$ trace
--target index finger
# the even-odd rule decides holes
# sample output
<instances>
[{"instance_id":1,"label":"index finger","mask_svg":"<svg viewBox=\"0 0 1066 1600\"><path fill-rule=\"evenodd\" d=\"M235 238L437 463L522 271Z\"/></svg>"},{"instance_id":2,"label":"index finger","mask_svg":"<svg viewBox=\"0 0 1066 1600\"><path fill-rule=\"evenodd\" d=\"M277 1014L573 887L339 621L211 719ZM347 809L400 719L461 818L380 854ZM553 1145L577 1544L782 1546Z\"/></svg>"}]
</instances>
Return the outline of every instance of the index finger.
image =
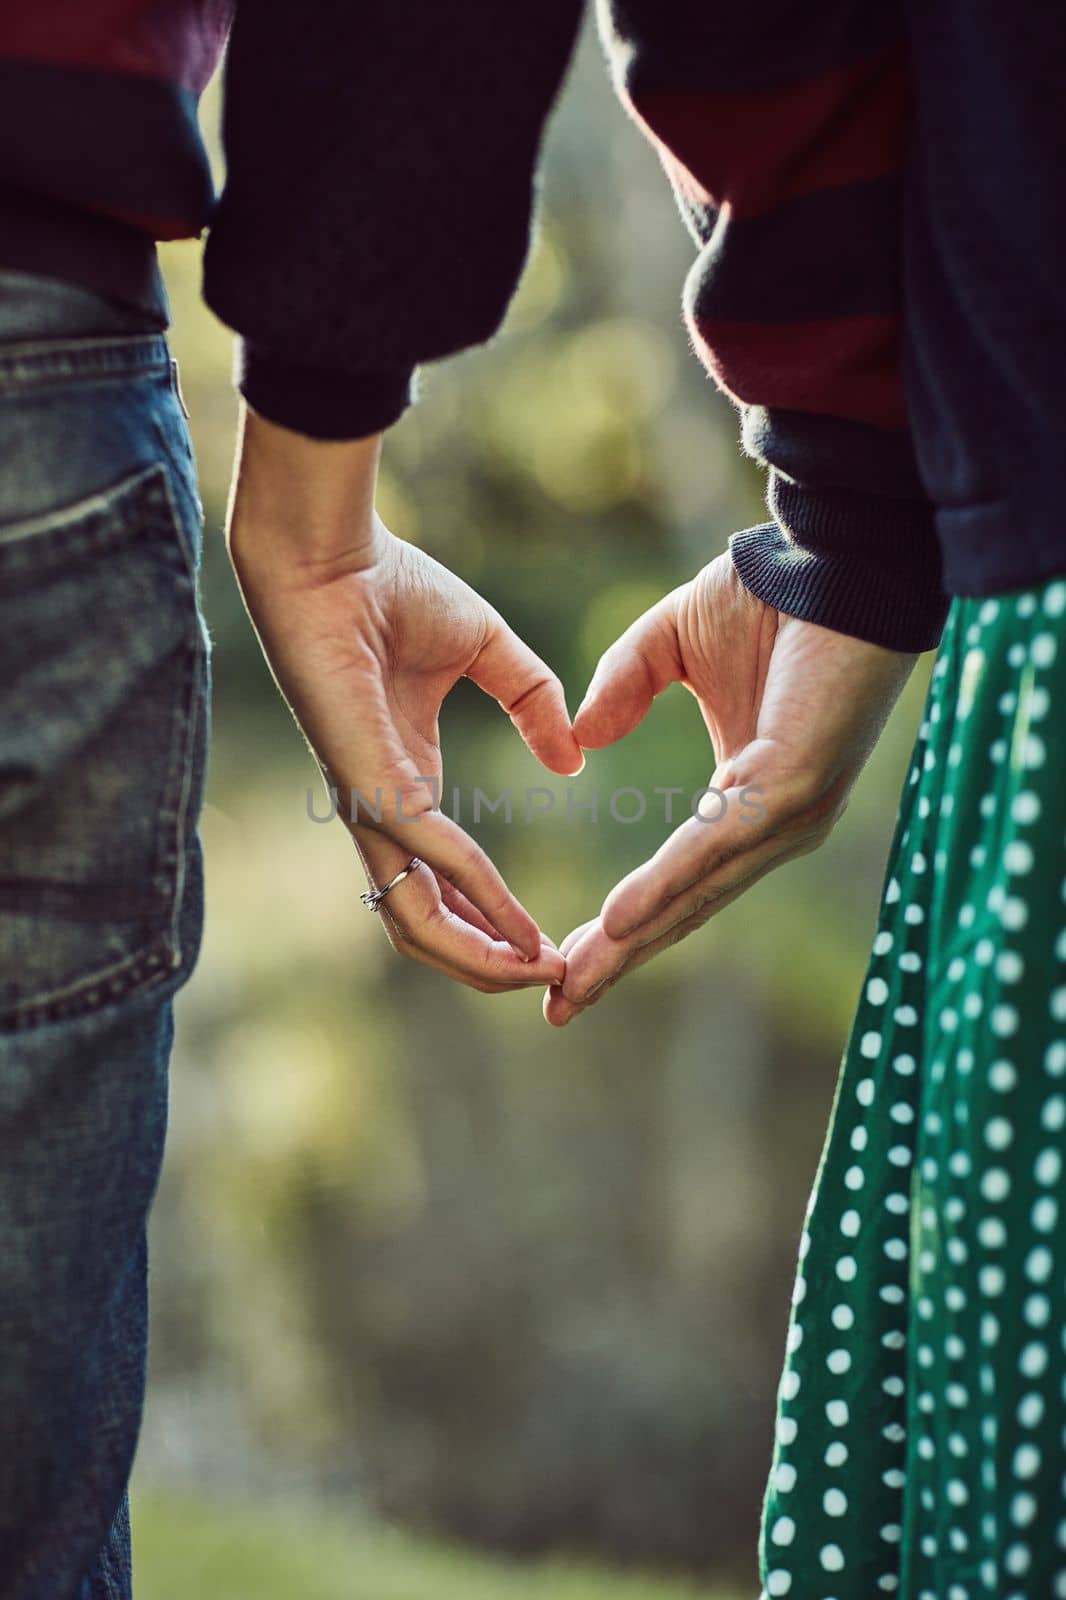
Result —
<instances>
[{"instance_id":1,"label":"index finger","mask_svg":"<svg viewBox=\"0 0 1066 1600\"><path fill-rule=\"evenodd\" d=\"M524 960L537 960L541 951L541 937L538 924L509 888L499 871L478 844L457 823L435 808L407 821L391 821L388 827L378 825L375 829L424 861L466 897Z\"/></svg>"},{"instance_id":2,"label":"index finger","mask_svg":"<svg viewBox=\"0 0 1066 1600\"><path fill-rule=\"evenodd\" d=\"M662 913L672 901L706 877L712 870L746 854L767 840L766 808L750 796L761 795L752 785L707 793L704 798L710 802L707 817L690 817L669 836L653 857L630 872L607 896L601 914L602 929L611 939L623 939Z\"/></svg>"}]
</instances>

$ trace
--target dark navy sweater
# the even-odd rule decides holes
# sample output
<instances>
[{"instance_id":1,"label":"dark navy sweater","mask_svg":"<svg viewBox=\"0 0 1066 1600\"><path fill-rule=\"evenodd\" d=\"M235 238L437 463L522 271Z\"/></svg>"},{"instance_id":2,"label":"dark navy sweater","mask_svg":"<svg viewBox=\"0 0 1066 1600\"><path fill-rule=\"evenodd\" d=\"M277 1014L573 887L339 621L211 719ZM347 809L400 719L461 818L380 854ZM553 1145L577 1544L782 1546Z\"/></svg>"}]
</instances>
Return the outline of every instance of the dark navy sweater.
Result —
<instances>
[{"instance_id":1,"label":"dark navy sweater","mask_svg":"<svg viewBox=\"0 0 1066 1600\"><path fill-rule=\"evenodd\" d=\"M622 100L657 146L697 248L683 301L696 352L739 408L744 447L767 467L771 523L733 537L732 556L746 585L779 609L898 649L922 649L938 639L949 595L998 594L1066 572L1066 413L1061 376L1066 348L1066 194L1064 190L1066 38L1058 5L1038 0L761 0L599 0L604 43ZM499 325L525 260L540 134L572 51L582 0L501 9L497 0L392 0L374 9L345 0L237 0L224 100L228 180L216 206L195 121L196 98L217 60L233 6L223 0L38 0L0 17L0 263L74 278L160 313L152 240L209 230L204 284L208 302L243 338L242 391L267 417L319 438L357 437L392 424L407 405L416 366L489 338Z\"/></svg>"}]
</instances>

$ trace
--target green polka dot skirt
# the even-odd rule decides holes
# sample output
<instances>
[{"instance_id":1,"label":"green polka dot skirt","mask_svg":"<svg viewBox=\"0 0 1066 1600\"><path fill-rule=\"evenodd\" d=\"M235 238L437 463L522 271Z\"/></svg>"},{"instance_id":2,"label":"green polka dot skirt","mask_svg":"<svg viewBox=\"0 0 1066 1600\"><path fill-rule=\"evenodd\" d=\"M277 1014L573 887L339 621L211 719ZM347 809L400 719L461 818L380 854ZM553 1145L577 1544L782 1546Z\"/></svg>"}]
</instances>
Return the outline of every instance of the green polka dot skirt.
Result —
<instances>
[{"instance_id":1,"label":"green polka dot skirt","mask_svg":"<svg viewBox=\"0 0 1066 1600\"><path fill-rule=\"evenodd\" d=\"M820 1600L1066 1600L1066 1356L1064 1350L1066 1068L1063 907L1064 770L1062 716L1066 708L1066 583L1058 581L1030 593L954 602L934 672L895 836L871 962L841 1072L801 1241L760 1542L761 1599Z\"/></svg>"}]
</instances>

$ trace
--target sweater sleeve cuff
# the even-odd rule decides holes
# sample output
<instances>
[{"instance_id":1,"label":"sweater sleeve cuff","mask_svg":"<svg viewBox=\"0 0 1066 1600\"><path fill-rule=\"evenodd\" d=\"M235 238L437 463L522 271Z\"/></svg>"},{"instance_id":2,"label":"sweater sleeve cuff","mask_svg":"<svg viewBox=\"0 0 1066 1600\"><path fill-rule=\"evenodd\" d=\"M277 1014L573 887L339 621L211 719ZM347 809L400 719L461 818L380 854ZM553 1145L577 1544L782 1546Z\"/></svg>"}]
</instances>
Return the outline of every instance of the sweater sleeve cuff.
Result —
<instances>
[{"instance_id":1,"label":"sweater sleeve cuff","mask_svg":"<svg viewBox=\"0 0 1066 1600\"><path fill-rule=\"evenodd\" d=\"M250 407L266 419L304 435L321 440L353 440L378 433L395 423L412 401L414 393L414 370L407 366L358 372L296 364L260 345L238 339L235 360L237 386Z\"/></svg>"},{"instance_id":2,"label":"sweater sleeve cuff","mask_svg":"<svg viewBox=\"0 0 1066 1600\"><path fill-rule=\"evenodd\" d=\"M769 502L777 521L738 532L729 542L733 564L745 588L778 611L896 651L914 653L937 647L950 603L941 586L941 561L930 508L922 502L829 489L812 490L772 471Z\"/></svg>"}]
</instances>

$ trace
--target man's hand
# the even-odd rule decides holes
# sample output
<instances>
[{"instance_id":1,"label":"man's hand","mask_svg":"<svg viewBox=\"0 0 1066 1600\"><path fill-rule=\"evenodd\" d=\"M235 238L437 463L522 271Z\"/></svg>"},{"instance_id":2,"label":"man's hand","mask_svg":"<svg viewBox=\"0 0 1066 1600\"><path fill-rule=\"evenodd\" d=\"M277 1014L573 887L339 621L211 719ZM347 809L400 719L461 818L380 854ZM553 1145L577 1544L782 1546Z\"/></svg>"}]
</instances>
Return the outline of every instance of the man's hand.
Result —
<instances>
[{"instance_id":1,"label":"man's hand","mask_svg":"<svg viewBox=\"0 0 1066 1600\"><path fill-rule=\"evenodd\" d=\"M275 677L338 799L338 812L348 820L351 790L365 797L349 825L372 885L382 886L417 855L424 863L391 891L379 910L394 948L473 987L492 992L561 979L564 960L509 890L489 858L461 828L438 809L442 769L437 720L443 698L464 674L499 701L533 753L554 773L574 774L584 765L557 678L477 593L430 557L389 533L372 510L379 440L334 443L309 440L247 413L228 525L230 555L246 605Z\"/></svg>"},{"instance_id":2,"label":"man's hand","mask_svg":"<svg viewBox=\"0 0 1066 1600\"><path fill-rule=\"evenodd\" d=\"M677 680L697 697L717 759L709 784L723 793L724 803L708 795L707 817L686 819L651 859L631 873L610 892L598 917L571 932L560 947L567 960L565 979L545 994L545 1018L561 1026L604 995L621 977L698 928L772 868L821 844L844 809L849 793L917 659L785 616L766 606L742 586L726 553L645 613L603 654L573 726L583 747L597 749L621 739L643 719L656 695Z\"/></svg>"}]
</instances>

